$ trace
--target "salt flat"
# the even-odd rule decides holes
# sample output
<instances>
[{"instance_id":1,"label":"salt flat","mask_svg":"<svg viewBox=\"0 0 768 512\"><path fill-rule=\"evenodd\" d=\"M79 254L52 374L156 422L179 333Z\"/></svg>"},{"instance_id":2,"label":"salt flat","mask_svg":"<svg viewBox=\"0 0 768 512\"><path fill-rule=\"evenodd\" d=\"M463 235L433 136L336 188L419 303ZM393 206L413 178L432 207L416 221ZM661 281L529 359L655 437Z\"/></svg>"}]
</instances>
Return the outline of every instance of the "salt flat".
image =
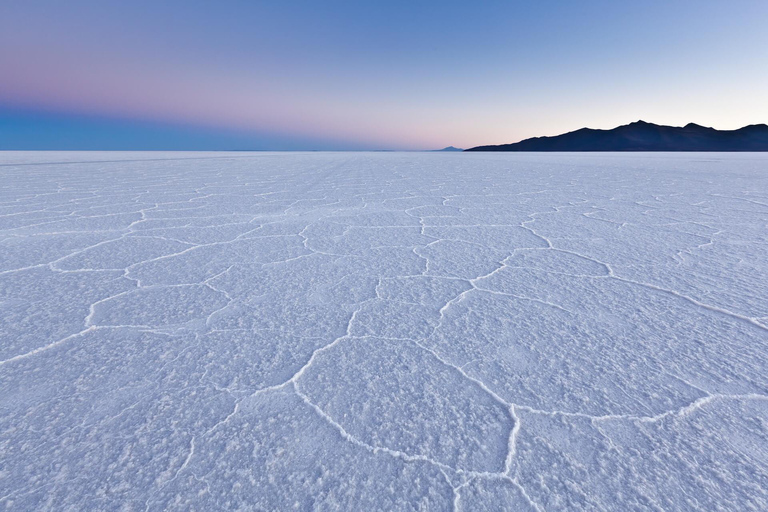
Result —
<instances>
[{"instance_id":1,"label":"salt flat","mask_svg":"<svg viewBox=\"0 0 768 512\"><path fill-rule=\"evenodd\" d=\"M768 510L768 154L164 153L45 153L0 153L0 509L37 510Z\"/></svg>"}]
</instances>

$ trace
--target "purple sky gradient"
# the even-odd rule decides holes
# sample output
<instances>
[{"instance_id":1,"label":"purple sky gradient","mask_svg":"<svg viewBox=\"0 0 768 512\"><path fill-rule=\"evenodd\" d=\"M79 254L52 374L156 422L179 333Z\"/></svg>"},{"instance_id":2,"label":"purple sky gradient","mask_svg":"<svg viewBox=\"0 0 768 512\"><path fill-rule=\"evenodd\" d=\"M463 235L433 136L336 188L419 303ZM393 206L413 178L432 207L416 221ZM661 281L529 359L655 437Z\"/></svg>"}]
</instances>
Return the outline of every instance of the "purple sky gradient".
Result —
<instances>
[{"instance_id":1,"label":"purple sky gradient","mask_svg":"<svg viewBox=\"0 0 768 512\"><path fill-rule=\"evenodd\" d=\"M690 122L727 129L768 121L768 1L652 1L639 3L542 1L532 2L303 2L187 1L148 2L30 0L0 4L0 107L21 111L46 111L73 116L102 116L294 137L298 140L339 141L352 149L419 149L513 142L531 136L556 134L582 127L608 128L640 119L677 126Z\"/></svg>"}]
</instances>

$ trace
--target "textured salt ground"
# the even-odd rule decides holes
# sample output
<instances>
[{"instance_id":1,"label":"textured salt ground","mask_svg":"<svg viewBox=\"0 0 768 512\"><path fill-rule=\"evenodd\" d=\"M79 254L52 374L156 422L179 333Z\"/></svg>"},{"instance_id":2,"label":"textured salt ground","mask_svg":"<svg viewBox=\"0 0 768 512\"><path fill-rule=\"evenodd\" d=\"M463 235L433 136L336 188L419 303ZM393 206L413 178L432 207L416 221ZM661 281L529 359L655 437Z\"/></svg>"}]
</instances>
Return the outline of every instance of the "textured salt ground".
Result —
<instances>
[{"instance_id":1,"label":"textured salt ground","mask_svg":"<svg viewBox=\"0 0 768 512\"><path fill-rule=\"evenodd\" d=\"M755 154L647 154L219 153L21 153L0 153L0 507L10 510L701 510L768 510L768 156Z\"/></svg>"}]
</instances>

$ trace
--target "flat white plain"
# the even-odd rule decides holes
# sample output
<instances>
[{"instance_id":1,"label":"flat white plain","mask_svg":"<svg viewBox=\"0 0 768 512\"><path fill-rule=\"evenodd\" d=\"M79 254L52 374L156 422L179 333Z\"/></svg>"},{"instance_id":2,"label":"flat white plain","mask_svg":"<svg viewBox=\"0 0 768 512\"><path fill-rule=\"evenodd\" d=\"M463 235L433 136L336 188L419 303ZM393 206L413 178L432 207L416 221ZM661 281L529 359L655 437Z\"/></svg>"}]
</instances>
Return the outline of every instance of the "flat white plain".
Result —
<instances>
[{"instance_id":1,"label":"flat white plain","mask_svg":"<svg viewBox=\"0 0 768 512\"><path fill-rule=\"evenodd\" d=\"M768 154L165 153L10 153L0 153L0 508L11 510L768 510Z\"/></svg>"}]
</instances>

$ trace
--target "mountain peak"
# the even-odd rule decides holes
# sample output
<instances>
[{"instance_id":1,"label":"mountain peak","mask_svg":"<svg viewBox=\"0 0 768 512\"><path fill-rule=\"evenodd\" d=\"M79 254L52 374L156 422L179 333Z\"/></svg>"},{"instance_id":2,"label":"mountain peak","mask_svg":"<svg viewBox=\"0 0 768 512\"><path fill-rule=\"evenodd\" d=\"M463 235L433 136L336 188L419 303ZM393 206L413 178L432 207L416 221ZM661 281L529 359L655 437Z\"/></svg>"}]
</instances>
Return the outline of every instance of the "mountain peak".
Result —
<instances>
[{"instance_id":1,"label":"mountain peak","mask_svg":"<svg viewBox=\"0 0 768 512\"><path fill-rule=\"evenodd\" d=\"M692 129L711 130L715 130L711 127L707 127L691 122L684 126L684 129Z\"/></svg>"},{"instance_id":2,"label":"mountain peak","mask_svg":"<svg viewBox=\"0 0 768 512\"><path fill-rule=\"evenodd\" d=\"M756 124L748 125L740 129L743 130L747 129L752 130L757 130L764 131L768 130L768 125L764 123L759 123L761 124Z\"/></svg>"}]
</instances>

